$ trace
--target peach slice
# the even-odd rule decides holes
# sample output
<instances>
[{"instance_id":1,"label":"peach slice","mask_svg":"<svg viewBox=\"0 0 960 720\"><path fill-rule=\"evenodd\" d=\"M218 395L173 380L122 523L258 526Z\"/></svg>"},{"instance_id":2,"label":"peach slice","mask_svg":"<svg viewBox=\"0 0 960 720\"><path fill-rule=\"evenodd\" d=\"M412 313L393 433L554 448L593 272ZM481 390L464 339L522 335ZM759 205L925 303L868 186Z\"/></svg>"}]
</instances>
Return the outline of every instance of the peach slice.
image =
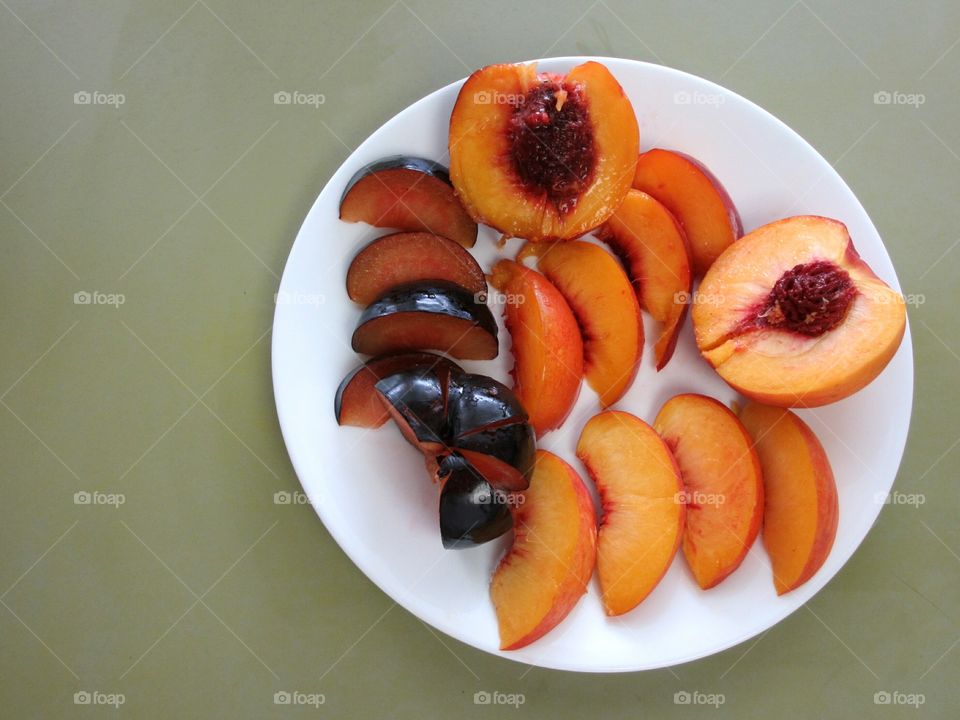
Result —
<instances>
[{"instance_id":1,"label":"peach slice","mask_svg":"<svg viewBox=\"0 0 960 720\"><path fill-rule=\"evenodd\" d=\"M763 541L771 560L775 587L778 595L782 595L800 586L812 577L828 557L836 534L839 511L837 493L833 473L827 456L815 434L799 417L785 409L750 402L741 413L740 418L753 439L761 463L765 488L765 500Z\"/></svg>"},{"instance_id":2,"label":"peach slice","mask_svg":"<svg viewBox=\"0 0 960 720\"><path fill-rule=\"evenodd\" d=\"M846 227L839 221L811 215L783 219L754 230L725 251L703 279L692 314L697 344L702 354L728 384L752 399L772 405L813 407L841 400L868 384L883 370L898 348L905 330L906 313L902 297L878 278L856 252Z\"/></svg>"},{"instance_id":3,"label":"peach slice","mask_svg":"<svg viewBox=\"0 0 960 720\"><path fill-rule=\"evenodd\" d=\"M600 236L623 261L628 270L642 308L646 310L664 326L655 346L656 370L662 369L672 356L683 321L686 315L692 284L691 263L687 239L682 228L669 210L651 196L639 190L631 190L618 208L604 226Z\"/></svg>"},{"instance_id":4,"label":"peach slice","mask_svg":"<svg viewBox=\"0 0 960 720\"><path fill-rule=\"evenodd\" d=\"M678 548L684 527L685 509L680 471L667 445L651 427L630 413L607 411L593 417L583 428L576 451L597 487L602 499L602 515L598 541L597 565L605 612L612 616L626 613L645 599L664 576Z\"/></svg>"},{"instance_id":5,"label":"peach slice","mask_svg":"<svg viewBox=\"0 0 960 720\"><path fill-rule=\"evenodd\" d=\"M500 260L492 269L491 284L505 296L504 312L506 324L512 340L514 390L526 410L538 436L561 425L578 399L583 373L583 345L576 320L565 299L547 278L534 270L509 260Z\"/></svg>"},{"instance_id":6,"label":"peach slice","mask_svg":"<svg viewBox=\"0 0 960 720\"><path fill-rule=\"evenodd\" d=\"M602 406L607 407L618 401L628 389L637 372L643 349L644 337L639 304L626 273L614 257L597 245L582 241L551 244L526 244L521 250L517 260L532 256L537 257L538 268L558 289L567 301L577 320L583 334L585 373L588 384L598 393Z\"/></svg>"},{"instance_id":7,"label":"peach slice","mask_svg":"<svg viewBox=\"0 0 960 720\"><path fill-rule=\"evenodd\" d=\"M669 209L683 227L689 240L694 272L698 276L702 276L718 256L743 233L740 217L732 201L721 183L703 164L691 157L679 152L655 148L640 155L632 186L651 195Z\"/></svg>"},{"instance_id":8,"label":"peach slice","mask_svg":"<svg viewBox=\"0 0 960 720\"><path fill-rule=\"evenodd\" d=\"M462 86L451 116L449 134L450 176L459 198L474 220L488 224L505 234L534 241L576 238L602 224L623 199L633 178L639 149L639 129L631 103L607 68L597 62L587 62L572 69L566 76L538 73L535 64L504 64L485 67L472 74Z\"/></svg>"},{"instance_id":9,"label":"peach slice","mask_svg":"<svg viewBox=\"0 0 960 720\"><path fill-rule=\"evenodd\" d=\"M750 436L734 413L715 399L696 394L680 394L665 403L653 424L673 452L682 473L687 511L682 551L693 574L702 589L712 588L722 581L740 565L759 532L764 506L761 467Z\"/></svg>"},{"instance_id":10,"label":"peach slice","mask_svg":"<svg viewBox=\"0 0 960 720\"><path fill-rule=\"evenodd\" d=\"M499 563L491 582L491 595L498 621L502 650L515 650L534 642L552 629L566 617L586 590L596 560L596 516L591 497L579 476L564 460L549 452L539 449L529 488L514 509L514 539L511 548Z\"/></svg>"}]
</instances>

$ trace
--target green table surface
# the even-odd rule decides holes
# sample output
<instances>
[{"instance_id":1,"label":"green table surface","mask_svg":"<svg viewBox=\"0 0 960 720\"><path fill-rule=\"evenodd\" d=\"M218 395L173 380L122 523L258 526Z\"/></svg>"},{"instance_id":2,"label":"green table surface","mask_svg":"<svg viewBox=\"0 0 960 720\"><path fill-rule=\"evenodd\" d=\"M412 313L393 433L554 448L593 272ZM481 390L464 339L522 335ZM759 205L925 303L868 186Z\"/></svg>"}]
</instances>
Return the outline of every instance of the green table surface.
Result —
<instances>
[{"instance_id":1,"label":"green table surface","mask_svg":"<svg viewBox=\"0 0 960 720\"><path fill-rule=\"evenodd\" d=\"M960 154L960 4L944 2L670 2L349 2L112 1L95 3L0 0L0 254L0 405L0 715L7 717L434 717L824 717L956 717L960 703L960 534L957 523L960 416L958 301ZM621 675L572 674L531 668L491 656L435 632L392 602L345 557L309 506L276 505L273 493L299 488L278 428L269 374L273 297L296 230L317 193L350 151L385 120L421 96L488 63L570 54L617 56L662 63L717 81L768 109L810 141L843 175L879 227L906 293L918 296L909 309L917 370L913 423L895 488L919 502L888 506L851 562L804 608L753 640L708 658L670 669ZM323 93L320 107L274 104L275 91ZM476 705L474 694L482 691L522 695L521 707ZM715 705L678 705L677 692L714 701ZM302 692L295 707L275 703L277 692ZM889 105L874 102L882 91L905 93ZM74 501L77 492L99 493L88 506ZM97 293L87 305L75 293Z\"/></svg>"}]
</instances>

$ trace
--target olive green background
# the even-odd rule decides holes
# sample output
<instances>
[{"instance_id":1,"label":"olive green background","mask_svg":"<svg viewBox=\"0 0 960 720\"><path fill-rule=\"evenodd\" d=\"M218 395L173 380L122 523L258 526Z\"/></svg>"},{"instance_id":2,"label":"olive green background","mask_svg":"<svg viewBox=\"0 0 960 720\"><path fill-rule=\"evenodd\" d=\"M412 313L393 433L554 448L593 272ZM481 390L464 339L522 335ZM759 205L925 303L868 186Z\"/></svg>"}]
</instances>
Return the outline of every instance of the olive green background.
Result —
<instances>
[{"instance_id":1,"label":"olive green background","mask_svg":"<svg viewBox=\"0 0 960 720\"><path fill-rule=\"evenodd\" d=\"M0 716L14 718L98 717L547 717L955 717L960 703L960 535L957 522L960 365L957 302L960 231L959 6L953 2L681 2L355 2L105 1L82 3L0 0L0 307ZM277 425L270 381L270 330L279 275L297 228L319 190L349 152L381 123L416 99L484 64L567 54L610 55L663 63L719 82L770 110L811 142L843 175L877 223L908 294L917 372L913 423L896 487L911 504L889 505L854 558L809 605L756 639L712 657L668 670L620 675L579 675L530 668L476 651L430 629L391 601L344 556L308 505L275 504L273 493L298 489ZM74 704L74 692L123 693L121 708ZM476 705L477 691L523 693L522 707ZM320 707L276 705L276 691L324 694ZM921 707L876 705L876 692L923 693ZM320 106L274 104L277 91L324 94ZM722 706L677 705L676 692L722 694ZM881 91L921 94L913 103L876 104ZM75 492L102 492L91 505L75 504ZM77 292L100 293L90 305L74 302ZM74 93L104 93L82 105Z\"/></svg>"}]
</instances>

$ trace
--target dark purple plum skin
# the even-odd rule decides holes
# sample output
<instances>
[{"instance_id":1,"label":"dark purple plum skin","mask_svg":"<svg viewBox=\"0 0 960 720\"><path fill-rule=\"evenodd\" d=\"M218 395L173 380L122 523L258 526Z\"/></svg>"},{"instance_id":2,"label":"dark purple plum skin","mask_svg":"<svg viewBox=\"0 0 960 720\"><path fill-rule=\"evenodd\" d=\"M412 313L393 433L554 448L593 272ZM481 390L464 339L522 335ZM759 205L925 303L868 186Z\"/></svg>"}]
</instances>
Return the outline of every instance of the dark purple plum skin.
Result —
<instances>
[{"instance_id":1,"label":"dark purple plum skin","mask_svg":"<svg viewBox=\"0 0 960 720\"><path fill-rule=\"evenodd\" d=\"M398 372L381 379L375 385L376 389L386 401L390 403L408 426L413 435L419 442L446 445L447 431L447 416L445 404L446 389L442 370L428 369L411 369Z\"/></svg>"},{"instance_id":2,"label":"dark purple plum skin","mask_svg":"<svg viewBox=\"0 0 960 720\"><path fill-rule=\"evenodd\" d=\"M450 455L444 464L449 473L444 483L439 502L439 522L443 546L448 549L464 549L488 542L506 533L512 526L512 517L504 495L495 491L493 487L462 458Z\"/></svg>"}]
</instances>

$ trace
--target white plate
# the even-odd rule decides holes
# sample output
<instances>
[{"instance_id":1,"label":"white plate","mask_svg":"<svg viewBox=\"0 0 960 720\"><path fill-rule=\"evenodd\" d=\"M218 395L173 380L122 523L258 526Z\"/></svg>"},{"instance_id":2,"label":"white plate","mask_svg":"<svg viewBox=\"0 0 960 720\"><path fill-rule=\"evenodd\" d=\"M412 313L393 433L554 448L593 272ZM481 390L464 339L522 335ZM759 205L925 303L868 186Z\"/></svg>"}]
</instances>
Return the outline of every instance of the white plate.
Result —
<instances>
[{"instance_id":1,"label":"white plate","mask_svg":"<svg viewBox=\"0 0 960 720\"><path fill-rule=\"evenodd\" d=\"M866 389L835 405L799 413L820 437L836 474L841 514L835 543L829 558L810 582L784 597L776 597L763 545L758 539L742 566L716 589L700 591L679 554L660 585L637 609L615 620L604 616L595 580L568 618L542 639L516 652L500 652L494 611L488 595L489 578L510 537L470 550L444 551L439 538L436 488L426 478L423 460L390 425L374 431L337 427L333 412L334 394L343 376L359 362L348 344L360 311L345 295L344 281L349 262L359 246L387 231L338 221L338 204L347 180L366 163L394 154L420 155L447 164L447 124L461 82L444 87L402 111L374 133L345 161L314 202L292 247L281 282L273 332L273 380L278 413L288 451L304 490L332 536L360 569L398 603L430 625L477 648L521 662L567 670L600 672L633 671L673 665L716 653L764 631L804 604L838 572L870 530L895 477L906 439L911 410L913 375L910 333L883 374ZM741 214L746 231L784 216L809 213L833 217L845 222L861 255L881 278L899 290L896 274L875 227L850 189L826 161L796 133L762 109L719 85L671 68L622 59L593 58L607 65L633 102L641 128L641 147L677 148L703 161L723 182ZM618 407L651 422L662 403L679 391L701 392L727 402L737 397L697 354L688 320L672 362L659 375L653 368L653 326L646 317L648 342L639 376ZM546 436L539 445L560 455L586 476L573 451L583 423L598 410L596 395L584 384L578 403L563 428ZM507 381L510 364L509 339L501 319L501 355L494 361L464 363L467 368ZM497 255L494 231L483 227L473 253L487 270ZM539 69L561 73L590 58L558 58L540 61ZM513 254L521 242L513 240L502 252Z\"/></svg>"}]
</instances>

